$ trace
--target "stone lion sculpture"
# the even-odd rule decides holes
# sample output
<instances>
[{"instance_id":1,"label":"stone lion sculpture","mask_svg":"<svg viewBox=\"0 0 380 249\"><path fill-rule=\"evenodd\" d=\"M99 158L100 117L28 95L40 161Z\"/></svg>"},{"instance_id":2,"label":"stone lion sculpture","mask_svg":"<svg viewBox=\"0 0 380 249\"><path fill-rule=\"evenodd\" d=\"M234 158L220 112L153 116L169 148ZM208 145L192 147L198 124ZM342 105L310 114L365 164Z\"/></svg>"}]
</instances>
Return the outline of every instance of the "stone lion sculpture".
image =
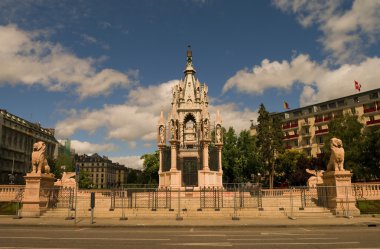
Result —
<instances>
[{"instance_id":1,"label":"stone lion sculpture","mask_svg":"<svg viewBox=\"0 0 380 249\"><path fill-rule=\"evenodd\" d=\"M333 137L330 141L331 154L329 162L327 166L327 171L344 171L343 164L344 166L344 150L342 141L340 139Z\"/></svg>"},{"instance_id":2,"label":"stone lion sculpture","mask_svg":"<svg viewBox=\"0 0 380 249\"><path fill-rule=\"evenodd\" d=\"M44 142L40 141L33 144L32 161L32 169L31 173L44 173L49 174L50 172L50 168L47 161L46 156L46 145Z\"/></svg>"}]
</instances>

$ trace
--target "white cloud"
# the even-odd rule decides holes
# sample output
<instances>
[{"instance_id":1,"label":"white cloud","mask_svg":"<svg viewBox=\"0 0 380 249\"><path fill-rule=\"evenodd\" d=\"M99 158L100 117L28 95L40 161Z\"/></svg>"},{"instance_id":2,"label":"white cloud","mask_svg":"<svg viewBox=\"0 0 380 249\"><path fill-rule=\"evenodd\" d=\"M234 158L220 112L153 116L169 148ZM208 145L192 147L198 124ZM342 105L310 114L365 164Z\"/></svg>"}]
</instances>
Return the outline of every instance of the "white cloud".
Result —
<instances>
[{"instance_id":1,"label":"white cloud","mask_svg":"<svg viewBox=\"0 0 380 249\"><path fill-rule=\"evenodd\" d=\"M43 38L44 33L40 31L27 32L19 29L14 25L9 25L5 26L0 26L0 84L8 84L41 85L52 91L61 91L74 87L81 98L98 95L108 94L114 87L126 87L132 83L127 74L111 69L107 68L97 71L95 67L100 60L89 58L80 58L63 47L58 43L54 43L47 41Z\"/></svg>"},{"instance_id":2,"label":"white cloud","mask_svg":"<svg viewBox=\"0 0 380 249\"><path fill-rule=\"evenodd\" d=\"M108 158L114 162L117 162L122 165L129 168L137 169L141 170L143 167L143 160L139 158L141 157L139 156L126 156L122 157L110 157Z\"/></svg>"},{"instance_id":3,"label":"white cloud","mask_svg":"<svg viewBox=\"0 0 380 249\"><path fill-rule=\"evenodd\" d=\"M256 66L251 70L244 69L238 72L226 82L223 89L225 92L235 87L238 91L253 94L259 94L269 88L279 88L288 89L297 82L304 85L303 91L300 97L300 101L301 105L305 105L353 94L355 93L354 84L354 80L360 81L363 91L379 88L380 76L377 71L380 67L380 58L376 57L372 58L368 58L358 64L344 64L335 69L330 69L325 65L313 61L306 55L301 54L294 58L290 62L286 61L279 62L275 61L271 62L266 59L262 62L260 66Z\"/></svg>"},{"instance_id":4,"label":"white cloud","mask_svg":"<svg viewBox=\"0 0 380 249\"><path fill-rule=\"evenodd\" d=\"M229 127L233 127L237 133L243 130L249 129L250 125L250 120L257 120L258 115L257 111L252 111L247 108L242 108L233 103L228 103L221 105L210 105L209 111L212 115L213 120L215 120L215 113L219 110L222 117L222 124L227 130Z\"/></svg>"},{"instance_id":5,"label":"white cloud","mask_svg":"<svg viewBox=\"0 0 380 249\"><path fill-rule=\"evenodd\" d=\"M140 139L144 141L148 144L156 139L156 125L158 121L161 110L167 115L171 107L171 87L178 83L178 80L173 80L158 85L146 87L141 86L130 91L127 102L120 105L105 105L103 108L94 110L83 110L79 111L71 110L67 111L69 117L56 124L56 133L58 137L70 137L77 131L81 130L93 133L100 128L105 128L107 139L118 139L127 141L130 148L136 147L136 140ZM257 114L249 109L245 109L241 110L237 105L230 103L222 105L210 105L210 111L211 115L215 115L216 111L220 109L223 121L223 125L227 127L232 126L238 131L249 128L251 119L256 119Z\"/></svg>"},{"instance_id":6,"label":"white cloud","mask_svg":"<svg viewBox=\"0 0 380 249\"><path fill-rule=\"evenodd\" d=\"M292 13L296 15L298 20L302 26L307 27L316 24L322 32L323 36L320 40L324 47L325 51L332 54L337 63L345 63L353 61L358 62L365 59L364 51L369 45L378 41L380 36L380 0L374 0L366 1L358 0L354 0L350 9L343 9L342 1L318 1L296 0L273 0L274 5L283 11Z\"/></svg>"},{"instance_id":7,"label":"white cloud","mask_svg":"<svg viewBox=\"0 0 380 249\"><path fill-rule=\"evenodd\" d=\"M254 66L252 70L244 69L237 72L234 76L227 80L227 81L223 88L223 92L226 92L235 86L240 92L257 93L261 94L266 88L280 88L289 89L295 81L301 81L310 85L317 77L325 72L325 67L311 61L308 55L301 54L294 58L293 58L291 62L285 61L280 62L276 61L271 62L267 59L263 60L260 66Z\"/></svg>"},{"instance_id":8,"label":"white cloud","mask_svg":"<svg viewBox=\"0 0 380 249\"><path fill-rule=\"evenodd\" d=\"M102 154L102 152L114 151L118 149L117 148L115 145L111 144L98 144L87 142L88 141L71 140L71 148L73 148L77 154L90 154L97 153Z\"/></svg>"},{"instance_id":9,"label":"white cloud","mask_svg":"<svg viewBox=\"0 0 380 249\"><path fill-rule=\"evenodd\" d=\"M67 113L71 113L68 118L57 123L56 128L58 137L69 137L78 130L84 130L92 133L101 127L105 127L107 131L107 138L114 138L129 141L129 146L133 148L135 145L134 140L141 139L147 141L156 139L155 126L158 120L161 110L167 113L171 105L171 87L179 81L174 80L155 86L143 87L141 86L135 89L131 90L128 96L128 100L125 104L117 105L105 105L102 109L92 110L83 110L79 112L72 110Z\"/></svg>"}]
</instances>

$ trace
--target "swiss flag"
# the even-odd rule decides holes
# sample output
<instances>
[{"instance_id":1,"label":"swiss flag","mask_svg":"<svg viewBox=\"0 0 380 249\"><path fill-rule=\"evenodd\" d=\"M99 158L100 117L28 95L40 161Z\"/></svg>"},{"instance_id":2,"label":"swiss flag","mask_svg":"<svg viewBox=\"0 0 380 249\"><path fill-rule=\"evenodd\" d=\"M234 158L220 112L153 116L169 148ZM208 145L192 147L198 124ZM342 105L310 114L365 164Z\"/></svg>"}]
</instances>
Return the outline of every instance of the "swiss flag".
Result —
<instances>
[{"instance_id":1,"label":"swiss flag","mask_svg":"<svg viewBox=\"0 0 380 249\"><path fill-rule=\"evenodd\" d=\"M359 91L360 93L361 88L361 84L356 81L354 81L355 83L355 89Z\"/></svg>"}]
</instances>

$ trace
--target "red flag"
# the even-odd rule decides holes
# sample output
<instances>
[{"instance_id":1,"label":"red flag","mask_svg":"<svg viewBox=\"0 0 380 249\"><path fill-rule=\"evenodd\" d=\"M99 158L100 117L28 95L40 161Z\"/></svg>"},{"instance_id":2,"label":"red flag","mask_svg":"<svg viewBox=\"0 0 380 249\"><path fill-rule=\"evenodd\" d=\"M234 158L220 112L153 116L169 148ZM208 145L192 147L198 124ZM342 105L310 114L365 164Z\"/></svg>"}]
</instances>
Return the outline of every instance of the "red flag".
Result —
<instances>
[{"instance_id":1,"label":"red flag","mask_svg":"<svg viewBox=\"0 0 380 249\"><path fill-rule=\"evenodd\" d=\"M288 104L285 100L283 104L284 109L290 109Z\"/></svg>"},{"instance_id":2,"label":"red flag","mask_svg":"<svg viewBox=\"0 0 380 249\"><path fill-rule=\"evenodd\" d=\"M357 81L353 81L355 82L355 89L359 91L360 93L361 87L361 83L360 85Z\"/></svg>"}]
</instances>

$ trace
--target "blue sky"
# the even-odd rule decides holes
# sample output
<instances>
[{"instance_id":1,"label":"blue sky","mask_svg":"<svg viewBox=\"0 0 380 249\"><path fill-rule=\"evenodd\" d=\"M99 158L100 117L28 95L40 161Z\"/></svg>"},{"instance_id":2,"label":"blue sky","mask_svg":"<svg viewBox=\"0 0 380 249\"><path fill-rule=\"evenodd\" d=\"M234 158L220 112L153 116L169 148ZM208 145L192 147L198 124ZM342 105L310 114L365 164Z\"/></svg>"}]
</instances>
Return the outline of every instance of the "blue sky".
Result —
<instances>
[{"instance_id":1,"label":"blue sky","mask_svg":"<svg viewBox=\"0 0 380 249\"><path fill-rule=\"evenodd\" d=\"M354 80L360 81L363 91L379 88L380 14L380 1L374 1L241 1L206 0L118 1L48 1L44 0L34 1L0 0L0 108L34 122L40 122L43 127L55 127L57 139L70 138L79 153L99 153L132 167L140 167L139 155L156 150L154 133L160 110L168 112L170 104L170 89L183 75L187 45L192 45L194 63L199 80L209 85L210 113L221 110L224 126L232 126L238 131L249 128L251 119L256 120L258 104L263 103L270 112L281 111L284 99L293 108L355 93L353 85Z\"/></svg>"}]
</instances>

